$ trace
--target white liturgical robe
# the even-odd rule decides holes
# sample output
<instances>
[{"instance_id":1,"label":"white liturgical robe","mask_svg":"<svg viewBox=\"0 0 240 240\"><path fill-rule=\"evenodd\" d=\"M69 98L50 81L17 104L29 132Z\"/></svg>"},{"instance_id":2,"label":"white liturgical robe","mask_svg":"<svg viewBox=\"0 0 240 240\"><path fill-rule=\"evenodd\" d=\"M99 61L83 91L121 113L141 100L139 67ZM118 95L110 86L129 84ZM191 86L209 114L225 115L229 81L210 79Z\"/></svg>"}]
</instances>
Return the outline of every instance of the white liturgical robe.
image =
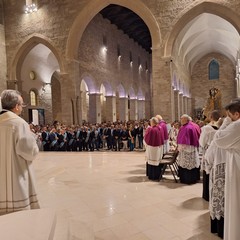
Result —
<instances>
[{"instance_id":1,"label":"white liturgical robe","mask_svg":"<svg viewBox=\"0 0 240 240\"><path fill-rule=\"evenodd\" d=\"M39 150L32 132L30 130L28 123L11 111L6 111L0 115L0 215L21 210L39 208L39 205L35 189L34 176L32 166L32 162L36 157Z\"/></svg>"},{"instance_id":2,"label":"white liturgical robe","mask_svg":"<svg viewBox=\"0 0 240 240\"><path fill-rule=\"evenodd\" d=\"M239 186L240 182L240 118L236 121L231 122L231 120L228 116L224 121L222 126L216 133L214 137L214 141L218 147L226 150L226 162L225 185L225 202L224 225L224 240L236 240L240 239L240 229L239 225L240 221L240 190Z\"/></svg>"}]
</instances>

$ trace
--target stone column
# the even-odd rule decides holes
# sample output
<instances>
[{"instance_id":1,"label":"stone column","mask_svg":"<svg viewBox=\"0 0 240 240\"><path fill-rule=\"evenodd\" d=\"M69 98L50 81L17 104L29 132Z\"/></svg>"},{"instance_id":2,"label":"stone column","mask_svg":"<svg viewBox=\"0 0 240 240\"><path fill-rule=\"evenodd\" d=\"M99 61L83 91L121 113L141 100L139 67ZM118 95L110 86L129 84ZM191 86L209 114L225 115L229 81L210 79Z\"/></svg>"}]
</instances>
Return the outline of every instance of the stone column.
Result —
<instances>
[{"instance_id":1,"label":"stone column","mask_svg":"<svg viewBox=\"0 0 240 240\"><path fill-rule=\"evenodd\" d=\"M65 69L67 69L69 73L60 73L59 76L59 80L61 87L61 98L62 112L61 117L63 118L59 121L61 121L67 124L73 124L77 123L77 115L76 100L77 96L76 91L76 85L77 81L79 78L79 63L73 60L69 60L66 64Z\"/></svg>"},{"instance_id":2,"label":"stone column","mask_svg":"<svg viewBox=\"0 0 240 240\"><path fill-rule=\"evenodd\" d=\"M119 98L119 119L122 121L126 121L130 120L128 118L128 98Z\"/></svg>"},{"instance_id":3,"label":"stone column","mask_svg":"<svg viewBox=\"0 0 240 240\"><path fill-rule=\"evenodd\" d=\"M173 122L176 118L175 113L176 109L175 100L175 93L174 88L172 85L171 92L171 101L172 105L171 110L172 111L171 115L172 119L171 117L171 122Z\"/></svg>"},{"instance_id":4,"label":"stone column","mask_svg":"<svg viewBox=\"0 0 240 240\"><path fill-rule=\"evenodd\" d=\"M59 80L61 87L61 103L58 103L62 105L62 110L61 115L58 120L62 122L67 124L71 124L76 122L76 112L74 112L75 110L73 99L75 99L75 92L70 89L75 87L71 78L69 75L70 74L59 74Z\"/></svg>"},{"instance_id":5,"label":"stone column","mask_svg":"<svg viewBox=\"0 0 240 240\"><path fill-rule=\"evenodd\" d=\"M138 120L138 108L137 103L138 105L138 100L136 99L130 99L130 119L128 120Z\"/></svg>"},{"instance_id":6,"label":"stone column","mask_svg":"<svg viewBox=\"0 0 240 240\"><path fill-rule=\"evenodd\" d=\"M138 120L143 119L147 118L146 117L145 108L145 100L138 100L138 104L137 102L138 108Z\"/></svg>"},{"instance_id":7,"label":"stone column","mask_svg":"<svg viewBox=\"0 0 240 240\"><path fill-rule=\"evenodd\" d=\"M101 95L100 93L89 93L89 122L94 123L101 123L101 103L100 99Z\"/></svg>"},{"instance_id":8,"label":"stone column","mask_svg":"<svg viewBox=\"0 0 240 240\"><path fill-rule=\"evenodd\" d=\"M108 121L115 122L116 120L116 97L114 96L105 96L106 100L106 120Z\"/></svg>"},{"instance_id":9,"label":"stone column","mask_svg":"<svg viewBox=\"0 0 240 240\"><path fill-rule=\"evenodd\" d=\"M236 79L236 85L237 93L237 97L240 97L240 75L238 75L238 77Z\"/></svg>"},{"instance_id":10,"label":"stone column","mask_svg":"<svg viewBox=\"0 0 240 240\"><path fill-rule=\"evenodd\" d=\"M189 96L187 99L188 105L187 103L188 109L188 114L191 116L193 116L192 105L192 100Z\"/></svg>"},{"instance_id":11,"label":"stone column","mask_svg":"<svg viewBox=\"0 0 240 240\"><path fill-rule=\"evenodd\" d=\"M152 103L153 115L160 114L167 122L171 121L172 117L171 104L171 87L172 89L171 80L171 59L162 57L162 55L160 47L159 48L153 49L152 50L152 67L153 65L152 74L152 90L153 94L152 99Z\"/></svg>"},{"instance_id":12,"label":"stone column","mask_svg":"<svg viewBox=\"0 0 240 240\"><path fill-rule=\"evenodd\" d=\"M2 24L0 24L0 58L0 67L1 65L0 72L0 92L9 87L8 86L9 82L6 82L7 68L6 53L5 36L5 32L4 25ZM16 88L12 88L10 89L14 89ZM2 12L2 9L1 10ZM14 84L13 85L14 87Z\"/></svg>"},{"instance_id":13,"label":"stone column","mask_svg":"<svg viewBox=\"0 0 240 240\"><path fill-rule=\"evenodd\" d=\"M185 96L185 106L186 112L189 116L190 114L188 108L188 98L189 97Z\"/></svg>"},{"instance_id":14,"label":"stone column","mask_svg":"<svg viewBox=\"0 0 240 240\"><path fill-rule=\"evenodd\" d=\"M82 111L81 101L82 97L81 94L82 96L82 91L80 91L80 96L77 96L76 99L76 112L77 122L75 123L80 124L82 124L82 113L81 115Z\"/></svg>"},{"instance_id":15,"label":"stone column","mask_svg":"<svg viewBox=\"0 0 240 240\"><path fill-rule=\"evenodd\" d=\"M150 100L146 100L146 98L144 102L145 112L145 119L150 119L153 115L152 116L151 105L151 101Z\"/></svg>"},{"instance_id":16,"label":"stone column","mask_svg":"<svg viewBox=\"0 0 240 240\"><path fill-rule=\"evenodd\" d=\"M174 98L175 112L175 120L180 120L180 109L179 96L179 92L180 91L176 90L174 92Z\"/></svg>"},{"instance_id":17,"label":"stone column","mask_svg":"<svg viewBox=\"0 0 240 240\"><path fill-rule=\"evenodd\" d=\"M183 94L181 93L179 93L179 106L180 112L180 116L184 114L183 107Z\"/></svg>"},{"instance_id":18,"label":"stone column","mask_svg":"<svg viewBox=\"0 0 240 240\"><path fill-rule=\"evenodd\" d=\"M59 109L53 109L52 88L53 87L49 84L47 85L45 85L42 91L41 95L39 95L39 104L44 110L45 124L50 124L55 120L61 121L61 115L62 111L57 112L60 114L56 114L56 112L55 111ZM60 101L61 103L61 99L58 99L58 103L57 103L58 105ZM60 109L61 111L61 107L60 105Z\"/></svg>"},{"instance_id":19,"label":"stone column","mask_svg":"<svg viewBox=\"0 0 240 240\"><path fill-rule=\"evenodd\" d=\"M188 114L187 107L187 100L186 96L183 96L183 112L187 114Z\"/></svg>"}]
</instances>

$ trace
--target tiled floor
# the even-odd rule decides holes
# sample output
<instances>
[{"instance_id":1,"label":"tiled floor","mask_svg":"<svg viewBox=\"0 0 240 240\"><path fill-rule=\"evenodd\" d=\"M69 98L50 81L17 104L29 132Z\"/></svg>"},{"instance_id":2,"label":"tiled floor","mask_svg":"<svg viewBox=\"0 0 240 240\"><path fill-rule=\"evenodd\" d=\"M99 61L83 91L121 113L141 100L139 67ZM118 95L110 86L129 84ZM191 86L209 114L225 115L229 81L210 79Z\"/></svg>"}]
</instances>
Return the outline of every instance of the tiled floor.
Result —
<instances>
[{"instance_id":1,"label":"tiled floor","mask_svg":"<svg viewBox=\"0 0 240 240\"><path fill-rule=\"evenodd\" d=\"M138 152L97 152L63 153L58 152L46 153L42 152L34 163L37 181L39 197L43 208L52 208L56 210L57 216L57 222L54 240L132 240L211 240L219 238L209 232L209 224L208 203L201 198L202 188L201 183L189 186L174 182L169 174L162 182L151 182L145 176L145 161L144 153Z\"/></svg>"}]
</instances>

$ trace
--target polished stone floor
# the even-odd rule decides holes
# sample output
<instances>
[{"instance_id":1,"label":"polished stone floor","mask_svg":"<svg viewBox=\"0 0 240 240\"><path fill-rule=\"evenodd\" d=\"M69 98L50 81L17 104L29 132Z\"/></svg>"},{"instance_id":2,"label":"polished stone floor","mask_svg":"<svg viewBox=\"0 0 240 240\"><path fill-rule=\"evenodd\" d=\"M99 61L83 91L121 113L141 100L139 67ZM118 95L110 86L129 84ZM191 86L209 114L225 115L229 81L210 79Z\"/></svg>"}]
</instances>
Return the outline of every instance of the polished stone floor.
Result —
<instances>
[{"instance_id":1,"label":"polished stone floor","mask_svg":"<svg viewBox=\"0 0 240 240\"><path fill-rule=\"evenodd\" d=\"M209 222L208 203L201 198L202 190L202 184L186 185L175 183L169 174L160 182L149 181L145 176L145 158L143 152L91 152L69 153L52 152L48 153L41 152L34 164L36 175L39 196L42 208L56 209L57 221L54 240L149 240L206 240L219 238L209 232Z\"/></svg>"}]
</instances>

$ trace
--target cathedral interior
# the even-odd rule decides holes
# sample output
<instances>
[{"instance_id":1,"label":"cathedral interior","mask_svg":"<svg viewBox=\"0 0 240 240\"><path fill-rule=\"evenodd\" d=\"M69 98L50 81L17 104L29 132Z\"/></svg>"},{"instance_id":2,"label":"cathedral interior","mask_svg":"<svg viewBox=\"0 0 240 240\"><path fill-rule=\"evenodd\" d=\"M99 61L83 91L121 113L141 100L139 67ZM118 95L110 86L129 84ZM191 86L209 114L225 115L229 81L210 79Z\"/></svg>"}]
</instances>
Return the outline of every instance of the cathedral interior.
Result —
<instances>
[{"instance_id":1,"label":"cathedral interior","mask_svg":"<svg viewBox=\"0 0 240 240\"><path fill-rule=\"evenodd\" d=\"M178 120L182 114L188 114L194 119L205 119L210 111L217 109L224 113L223 109L231 100L240 96L240 0L232 0L77 0L0 0L0 93L5 89L15 89L20 91L27 106L22 115L26 121L35 125L47 125L57 121L69 125L80 125L84 122L95 123L148 119L158 114L168 123ZM44 211L32 216L21 215L12 222L11 216L0 217L1 239L16 240L17 233L20 239L95 240L193 240L220 239L209 231L209 223L208 204L201 199L201 182L194 185L184 185L167 178L160 182L149 182L144 178L145 162L143 152L100 152L75 153L41 152L34 164L42 209L55 209L56 215ZM53 235L52 226L56 229Z\"/></svg>"},{"instance_id":2,"label":"cathedral interior","mask_svg":"<svg viewBox=\"0 0 240 240\"><path fill-rule=\"evenodd\" d=\"M51 123L55 120L69 124L79 124L85 121L97 123L107 121L149 119L152 115L160 114L169 122L176 120L185 112L195 118L203 118L203 113L212 108L214 104L209 105L209 89L218 89L221 94L218 106L219 111L234 98L239 97L240 62L239 25L238 1L172 1L168 3L164 1L146 1L142 0L132 1L76 1L67 0L59 2L38 0L2 1L0 3L0 36L1 48L0 90L8 89L16 89L20 91L28 105L23 115L25 120L41 125Z\"/></svg>"}]
</instances>

